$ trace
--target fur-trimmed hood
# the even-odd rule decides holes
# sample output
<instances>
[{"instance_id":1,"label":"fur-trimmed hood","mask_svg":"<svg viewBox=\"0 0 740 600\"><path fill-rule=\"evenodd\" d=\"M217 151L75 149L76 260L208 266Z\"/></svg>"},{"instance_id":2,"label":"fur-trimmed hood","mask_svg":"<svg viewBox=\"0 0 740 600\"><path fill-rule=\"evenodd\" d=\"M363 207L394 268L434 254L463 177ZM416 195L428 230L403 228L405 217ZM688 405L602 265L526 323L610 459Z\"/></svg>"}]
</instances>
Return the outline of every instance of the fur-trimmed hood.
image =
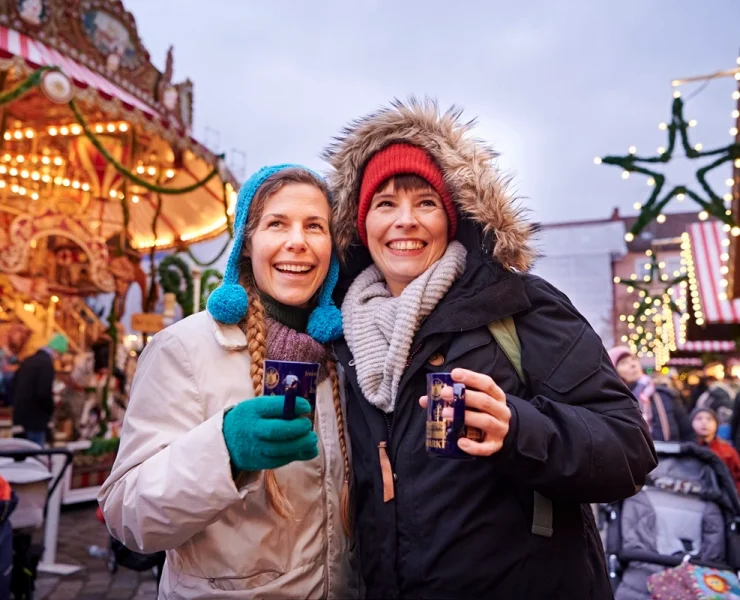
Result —
<instances>
[{"instance_id":1,"label":"fur-trimmed hood","mask_svg":"<svg viewBox=\"0 0 740 600\"><path fill-rule=\"evenodd\" d=\"M359 191L364 166L375 153L393 143L403 142L417 146L427 151L440 167L460 215L469 218L479 225L484 235L490 235L494 241L493 254L504 267L525 271L531 267L537 253L529 243L535 227L523 217L523 211L506 190L508 179L496 167L495 160L498 155L491 147L469 135L475 121L461 121L461 110L453 107L441 114L436 101L411 99L406 103L396 100L388 107L358 119L349 124L324 152L322 157L334 168L328 178L333 196L333 227L339 256L345 257L350 246L358 240L356 229Z\"/></svg>"}]
</instances>

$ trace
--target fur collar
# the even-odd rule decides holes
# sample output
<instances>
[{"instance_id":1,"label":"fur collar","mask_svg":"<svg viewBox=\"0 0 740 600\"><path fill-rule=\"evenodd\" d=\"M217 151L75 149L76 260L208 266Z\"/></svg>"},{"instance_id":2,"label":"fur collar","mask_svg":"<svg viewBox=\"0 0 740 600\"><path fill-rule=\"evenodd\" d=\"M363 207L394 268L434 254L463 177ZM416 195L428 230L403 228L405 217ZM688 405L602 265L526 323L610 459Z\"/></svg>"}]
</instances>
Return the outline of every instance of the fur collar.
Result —
<instances>
[{"instance_id":1,"label":"fur collar","mask_svg":"<svg viewBox=\"0 0 740 600\"><path fill-rule=\"evenodd\" d=\"M509 179L496 168L495 160L498 155L493 149L468 135L475 123L461 121L461 110L453 107L441 114L435 101L411 99L406 103L396 100L388 107L351 122L324 152L323 157L334 169L328 177L333 196L333 229L339 255L345 259L350 246L357 241L356 230L358 195L364 166L373 154L392 143L404 142L424 148L440 166L459 212L475 221L484 235L493 238L493 255L506 269L529 270L537 254L529 243L536 227L524 218L524 211L506 190Z\"/></svg>"}]
</instances>

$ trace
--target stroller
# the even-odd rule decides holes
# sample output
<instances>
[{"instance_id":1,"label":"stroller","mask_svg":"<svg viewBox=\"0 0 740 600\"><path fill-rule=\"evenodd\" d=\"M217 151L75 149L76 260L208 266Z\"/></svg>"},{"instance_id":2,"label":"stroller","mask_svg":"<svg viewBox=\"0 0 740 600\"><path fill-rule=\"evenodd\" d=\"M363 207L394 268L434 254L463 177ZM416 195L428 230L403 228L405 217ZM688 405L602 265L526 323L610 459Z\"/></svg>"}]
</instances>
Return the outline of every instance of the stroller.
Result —
<instances>
[{"instance_id":1,"label":"stroller","mask_svg":"<svg viewBox=\"0 0 740 600\"><path fill-rule=\"evenodd\" d=\"M49 499L61 481L66 469L72 461L72 454L66 449L45 449L26 439L9 438L0 440L0 474L11 486L18 500L17 506L9 517L12 528L13 565L11 581L11 592L15 600L32 600L37 574L37 567L44 550L43 546L33 542L33 534L44 526ZM65 463L59 474L50 485L53 475L51 471L51 457L54 453L66 455Z\"/></svg>"},{"instance_id":2,"label":"stroller","mask_svg":"<svg viewBox=\"0 0 740 600\"><path fill-rule=\"evenodd\" d=\"M608 568L616 600L650 600L647 581L650 575L687 561L696 565L734 571L740 570L740 503L735 484L726 466L713 452L694 443L655 442L659 464L649 476L647 484L638 494L619 503L600 505L601 515L606 521L606 551Z\"/></svg>"},{"instance_id":3,"label":"stroller","mask_svg":"<svg viewBox=\"0 0 740 600\"><path fill-rule=\"evenodd\" d=\"M111 535L109 535L109 546L105 554L108 569L111 574L115 574L120 566L139 572L152 570L159 585L166 556L165 552L159 552L148 554L140 553L129 549ZM101 509L98 508L96 514L97 519L105 525L105 520Z\"/></svg>"}]
</instances>

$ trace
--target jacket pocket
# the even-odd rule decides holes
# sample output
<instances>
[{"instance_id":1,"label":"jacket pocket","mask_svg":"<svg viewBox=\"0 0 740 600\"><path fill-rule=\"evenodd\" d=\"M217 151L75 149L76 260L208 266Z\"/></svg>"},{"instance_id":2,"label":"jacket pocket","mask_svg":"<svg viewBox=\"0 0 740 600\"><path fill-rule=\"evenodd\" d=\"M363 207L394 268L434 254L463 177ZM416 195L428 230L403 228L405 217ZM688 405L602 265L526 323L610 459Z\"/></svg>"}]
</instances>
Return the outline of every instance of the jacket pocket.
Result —
<instances>
[{"instance_id":1,"label":"jacket pocket","mask_svg":"<svg viewBox=\"0 0 740 600\"><path fill-rule=\"evenodd\" d=\"M599 337L587 324L583 324L580 331L573 342L545 380L547 386L559 393L567 393L590 377L599 370L602 361L603 345Z\"/></svg>"}]
</instances>

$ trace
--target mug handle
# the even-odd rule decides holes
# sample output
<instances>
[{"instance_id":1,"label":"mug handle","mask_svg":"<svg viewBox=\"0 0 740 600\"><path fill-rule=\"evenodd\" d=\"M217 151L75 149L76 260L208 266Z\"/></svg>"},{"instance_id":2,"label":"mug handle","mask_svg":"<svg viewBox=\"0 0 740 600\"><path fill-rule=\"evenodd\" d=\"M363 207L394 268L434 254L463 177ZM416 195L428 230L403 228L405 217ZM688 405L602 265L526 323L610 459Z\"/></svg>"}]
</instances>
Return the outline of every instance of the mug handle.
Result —
<instances>
[{"instance_id":1,"label":"mug handle","mask_svg":"<svg viewBox=\"0 0 740 600\"><path fill-rule=\"evenodd\" d=\"M459 383L453 383L453 395L454 399L453 410L453 419L451 427L453 435L453 439L458 440L463 435L465 424L465 384Z\"/></svg>"}]
</instances>

